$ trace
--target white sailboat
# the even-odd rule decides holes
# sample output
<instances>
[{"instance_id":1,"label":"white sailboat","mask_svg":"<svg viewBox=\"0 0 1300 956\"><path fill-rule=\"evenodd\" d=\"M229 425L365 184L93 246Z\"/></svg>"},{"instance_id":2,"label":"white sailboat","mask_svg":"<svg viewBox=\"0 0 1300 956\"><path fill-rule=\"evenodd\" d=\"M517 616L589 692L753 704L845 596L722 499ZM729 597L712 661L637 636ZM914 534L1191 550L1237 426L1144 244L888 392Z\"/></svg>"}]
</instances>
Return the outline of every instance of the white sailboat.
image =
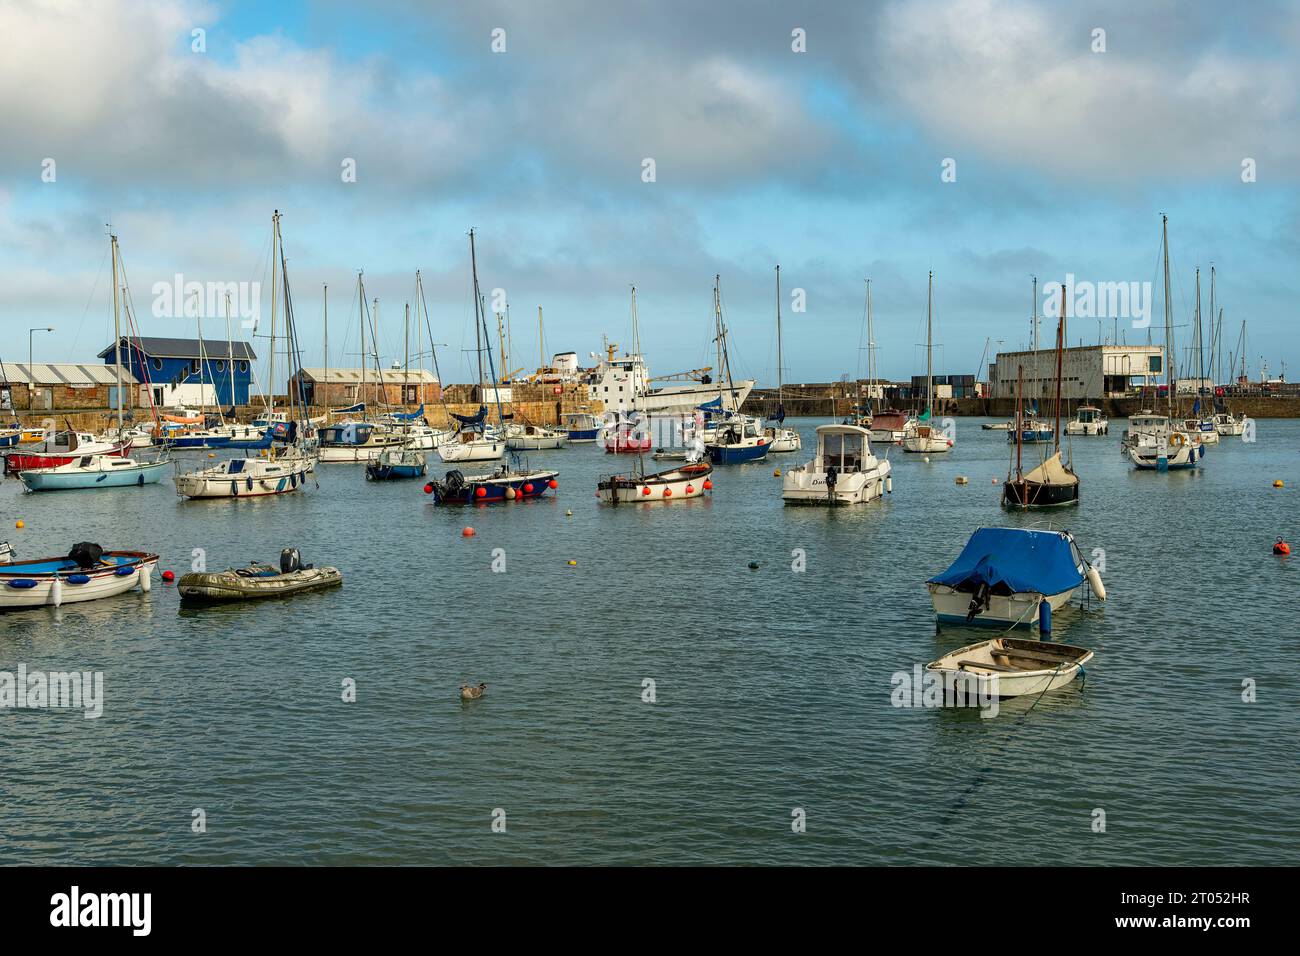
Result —
<instances>
[{"instance_id":1,"label":"white sailboat","mask_svg":"<svg viewBox=\"0 0 1300 956\"><path fill-rule=\"evenodd\" d=\"M929 277L927 300L927 378L925 411L921 416L909 420L904 427L904 433L901 444L904 452L932 454L950 451L954 441L933 425L933 382L932 349L933 272Z\"/></svg>"},{"instance_id":2,"label":"white sailboat","mask_svg":"<svg viewBox=\"0 0 1300 956\"><path fill-rule=\"evenodd\" d=\"M778 380L778 405L774 423L764 426L764 434L767 438L769 452L776 453L794 452L802 447L800 434L796 429L784 427L784 422L786 415L783 399L783 361L781 313L780 264L775 267L776 279L777 366Z\"/></svg>"}]
</instances>

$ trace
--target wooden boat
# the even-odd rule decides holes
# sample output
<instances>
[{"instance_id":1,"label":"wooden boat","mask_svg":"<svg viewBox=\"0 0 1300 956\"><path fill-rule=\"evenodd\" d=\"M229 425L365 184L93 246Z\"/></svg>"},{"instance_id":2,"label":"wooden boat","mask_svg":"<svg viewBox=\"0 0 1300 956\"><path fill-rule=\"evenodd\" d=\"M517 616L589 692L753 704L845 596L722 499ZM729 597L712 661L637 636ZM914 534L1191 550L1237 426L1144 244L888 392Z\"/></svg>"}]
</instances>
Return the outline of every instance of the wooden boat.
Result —
<instances>
[{"instance_id":1,"label":"wooden boat","mask_svg":"<svg viewBox=\"0 0 1300 956\"><path fill-rule=\"evenodd\" d=\"M68 464L50 468L25 470L18 473L19 478L29 492L137 486L159 483L171 463L166 460L149 462L103 455L87 455Z\"/></svg>"},{"instance_id":2,"label":"wooden boat","mask_svg":"<svg viewBox=\"0 0 1300 956\"><path fill-rule=\"evenodd\" d=\"M978 689L967 686L981 697L1006 698L1043 693L1071 683L1093 657L1093 652L1084 648L1054 643L1004 637L962 647L927 665L927 670L959 675L958 682L973 680L978 681Z\"/></svg>"},{"instance_id":3,"label":"wooden boat","mask_svg":"<svg viewBox=\"0 0 1300 956\"><path fill-rule=\"evenodd\" d=\"M1023 366L1018 369L1017 392L1017 417L1014 430L1010 436L1015 440L1014 473L1010 463L1007 477L1002 486L1001 502L1003 506L1026 508L1046 508L1078 504L1080 496L1080 481L1072 469L1072 454L1070 463L1063 462L1061 452L1061 391L1063 352L1065 337L1065 287L1062 285L1062 306L1056 334L1057 359L1056 374L1056 403L1055 426L1051 431L1055 444L1054 453L1026 474L1022 468L1026 429L1023 404Z\"/></svg>"},{"instance_id":4,"label":"wooden boat","mask_svg":"<svg viewBox=\"0 0 1300 956\"><path fill-rule=\"evenodd\" d=\"M1052 613L1065 605L1085 581L1099 599L1106 600L1099 572L1088 564L1069 531L1043 531L1020 528L980 528L974 533L951 566L926 582L938 622L1004 627L1039 627L1045 632L1051 629Z\"/></svg>"},{"instance_id":5,"label":"wooden boat","mask_svg":"<svg viewBox=\"0 0 1300 956\"><path fill-rule=\"evenodd\" d=\"M486 475L466 476L458 470L449 471L441 482L435 479L424 486L426 493L433 495L437 504L482 504L542 497L548 491L558 487L556 470L517 472L503 464L496 472Z\"/></svg>"},{"instance_id":6,"label":"wooden boat","mask_svg":"<svg viewBox=\"0 0 1300 956\"><path fill-rule=\"evenodd\" d=\"M598 480L597 496L603 502L613 504L647 502L686 499L699 497L712 490L712 465L704 462L695 462L673 469L648 475L611 476Z\"/></svg>"},{"instance_id":7,"label":"wooden boat","mask_svg":"<svg viewBox=\"0 0 1300 956\"><path fill-rule=\"evenodd\" d=\"M297 491L306 485L308 476L314 469L314 460L304 455L288 455L278 458L234 458L223 461L212 467L175 476L177 495L187 498L236 498L257 497Z\"/></svg>"},{"instance_id":8,"label":"wooden boat","mask_svg":"<svg viewBox=\"0 0 1300 956\"><path fill-rule=\"evenodd\" d=\"M382 480L415 478L425 476L427 466L425 455L421 452L407 449L390 449L381 453L378 458L366 466L366 477L371 480Z\"/></svg>"},{"instance_id":9,"label":"wooden boat","mask_svg":"<svg viewBox=\"0 0 1300 956\"><path fill-rule=\"evenodd\" d=\"M340 586L342 581L341 571L333 567L302 566L295 548L282 552L280 569L254 562L244 568L213 572L189 573L181 577L177 587L183 604L204 604L277 598Z\"/></svg>"},{"instance_id":10,"label":"wooden boat","mask_svg":"<svg viewBox=\"0 0 1300 956\"><path fill-rule=\"evenodd\" d=\"M159 560L156 554L138 551L105 551L97 545L83 543L75 546L68 556L41 558L29 561L15 561L0 565L0 609L76 603L113 596L138 587L144 592L151 590L151 572Z\"/></svg>"},{"instance_id":11,"label":"wooden boat","mask_svg":"<svg viewBox=\"0 0 1300 956\"><path fill-rule=\"evenodd\" d=\"M817 456L808 464L786 470L783 475L783 499L787 504L844 505L869 502L892 490L891 463L886 459L879 458L871 451L870 430L860 426L842 424L820 425L816 430L818 445Z\"/></svg>"}]
</instances>

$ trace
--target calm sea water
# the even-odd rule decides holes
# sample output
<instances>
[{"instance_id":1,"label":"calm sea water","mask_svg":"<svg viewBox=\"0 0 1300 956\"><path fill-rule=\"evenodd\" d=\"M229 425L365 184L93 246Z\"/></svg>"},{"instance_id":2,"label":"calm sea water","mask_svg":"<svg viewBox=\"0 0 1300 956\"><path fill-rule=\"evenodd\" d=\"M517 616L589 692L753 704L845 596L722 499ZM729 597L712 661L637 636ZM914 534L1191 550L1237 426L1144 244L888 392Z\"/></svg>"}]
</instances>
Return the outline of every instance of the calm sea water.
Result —
<instances>
[{"instance_id":1,"label":"calm sea water","mask_svg":"<svg viewBox=\"0 0 1300 956\"><path fill-rule=\"evenodd\" d=\"M1046 516L1002 513L992 478L1007 474L1006 436L959 419L956 450L928 461L894 451L894 495L852 510L785 509L773 470L811 457L816 421L800 420L805 451L718 472L713 499L613 509L594 500L595 479L617 463L590 445L530 455L531 463L561 469L557 498L517 505L438 509L414 482L366 483L361 465L321 465L318 491L242 502L180 502L170 487L25 495L12 479L0 486L9 539L23 558L62 553L76 540L161 553L161 567L186 572L198 547L212 568L276 559L283 545L344 571L343 589L286 601L182 612L173 586L105 601L0 616L0 669L103 671L106 709L95 721L67 711L0 711L0 863L959 864L1293 864L1300 860L1296 765L1300 560L1271 557L1275 537L1300 538L1300 421L1260 421L1257 444L1225 439L1194 473L1139 474L1120 458L1117 435L1072 440L1084 503L1054 517L1089 551L1104 548L1109 601L1057 614L1055 639L1095 650L1085 681L1029 704L1005 701L1000 715L891 707L891 676L991 633L955 627L936 632L923 580L946 566L978 525L1047 525ZM456 692L462 680L489 682L486 698L463 705ZM1258 701L1242 702L1243 679L1256 681ZM357 701L342 702L344 678L356 680ZM206 812L206 833L192 832L193 809ZM806 833L791 832L794 809L806 813ZM654 680L656 703L642 702L643 680ZM505 811L506 832L491 831L495 810ZM1094 810L1105 810L1106 832L1093 832ZM796 548L806 553L806 571L791 571ZM494 548L504 554L505 572L492 572Z\"/></svg>"}]
</instances>

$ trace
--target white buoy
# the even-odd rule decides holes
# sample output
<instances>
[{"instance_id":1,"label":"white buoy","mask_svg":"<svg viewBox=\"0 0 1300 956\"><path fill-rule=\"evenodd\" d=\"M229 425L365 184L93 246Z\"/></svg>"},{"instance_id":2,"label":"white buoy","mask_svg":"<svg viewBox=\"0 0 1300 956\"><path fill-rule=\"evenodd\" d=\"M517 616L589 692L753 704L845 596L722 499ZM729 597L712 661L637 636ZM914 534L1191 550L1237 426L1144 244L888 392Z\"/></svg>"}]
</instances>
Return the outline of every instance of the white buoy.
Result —
<instances>
[{"instance_id":1,"label":"white buoy","mask_svg":"<svg viewBox=\"0 0 1300 956\"><path fill-rule=\"evenodd\" d=\"M1099 573L1095 567L1089 566L1086 575L1089 584L1094 594L1102 601L1106 601L1106 592Z\"/></svg>"},{"instance_id":2,"label":"white buoy","mask_svg":"<svg viewBox=\"0 0 1300 956\"><path fill-rule=\"evenodd\" d=\"M59 607L62 602L63 581L59 578L55 576L48 594L48 604L55 607Z\"/></svg>"},{"instance_id":3,"label":"white buoy","mask_svg":"<svg viewBox=\"0 0 1300 956\"><path fill-rule=\"evenodd\" d=\"M142 592L147 593L151 590L151 568L147 565L143 565L140 570L139 577L140 588Z\"/></svg>"}]
</instances>

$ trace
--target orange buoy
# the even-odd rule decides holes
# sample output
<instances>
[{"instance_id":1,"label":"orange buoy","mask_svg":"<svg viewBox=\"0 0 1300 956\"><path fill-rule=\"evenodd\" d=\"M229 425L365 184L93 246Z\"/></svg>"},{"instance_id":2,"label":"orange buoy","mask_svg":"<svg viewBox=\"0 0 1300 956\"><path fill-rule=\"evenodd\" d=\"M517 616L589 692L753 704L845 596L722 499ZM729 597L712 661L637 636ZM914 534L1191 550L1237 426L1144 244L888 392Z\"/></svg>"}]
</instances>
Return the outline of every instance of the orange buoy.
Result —
<instances>
[{"instance_id":1,"label":"orange buoy","mask_svg":"<svg viewBox=\"0 0 1300 956\"><path fill-rule=\"evenodd\" d=\"M423 487L424 493L428 494L432 494L434 489L432 483L426 483Z\"/></svg>"},{"instance_id":2,"label":"orange buoy","mask_svg":"<svg viewBox=\"0 0 1300 956\"><path fill-rule=\"evenodd\" d=\"M688 484L685 489L685 493L689 495L693 494L694 490L693 485Z\"/></svg>"},{"instance_id":3,"label":"orange buoy","mask_svg":"<svg viewBox=\"0 0 1300 956\"><path fill-rule=\"evenodd\" d=\"M475 491L475 496L478 498L482 498L486 497L487 493L486 488L479 486Z\"/></svg>"},{"instance_id":4,"label":"orange buoy","mask_svg":"<svg viewBox=\"0 0 1300 956\"><path fill-rule=\"evenodd\" d=\"M706 479L703 484L703 488L706 490L713 490L713 483L710 479Z\"/></svg>"},{"instance_id":5,"label":"orange buoy","mask_svg":"<svg viewBox=\"0 0 1300 956\"><path fill-rule=\"evenodd\" d=\"M665 487L663 493L663 497L671 497L672 493L671 487Z\"/></svg>"},{"instance_id":6,"label":"orange buoy","mask_svg":"<svg viewBox=\"0 0 1300 956\"><path fill-rule=\"evenodd\" d=\"M462 531L462 536L467 538L475 535L476 534L475 530L471 527L466 526Z\"/></svg>"},{"instance_id":7,"label":"orange buoy","mask_svg":"<svg viewBox=\"0 0 1300 956\"><path fill-rule=\"evenodd\" d=\"M1273 487L1278 488L1283 488L1284 484L1283 480L1279 479L1273 481Z\"/></svg>"},{"instance_id":8,"label":"orange buoy","mask_svg":"<svg viewBox=\"0 0 1300 956\"><path fill-rule=\"evenodd\" d=\"M1285 556L1290 554L1291 550L1289 545L1283 539L1279 537L1273 546L1273 555Z\"/></svg>"},{"instance_id":9,"label":"orange buoy","mask_svg":"<svg viewBox=\"0 0 1300 956\"><path fill-rule=\"evenodd\" d=\"M23 520L17 520L15 523L15 529L22 529L26 526Z\"/></svg>"},{"instance_id":10,"label":"orange buoy","mask_svg":"<svg viewBox=\"0 0 1300 956\"><path fill-rule=\"evenodd\" d=\"M553 490L558 488L558 483L556 479L551 479L548 483L548 487Z\"/></svg>"},{"instance_id":11,"label":"orange buoy","mask_svg":"<svg viewBox=\"0 0 1300 956\"><path fill-rule=\"evenodd\" d=\"M643 496L649 496L651 493L651 489L648 487L643 487L642 492Z\"/></svg>"}]
</instances>

